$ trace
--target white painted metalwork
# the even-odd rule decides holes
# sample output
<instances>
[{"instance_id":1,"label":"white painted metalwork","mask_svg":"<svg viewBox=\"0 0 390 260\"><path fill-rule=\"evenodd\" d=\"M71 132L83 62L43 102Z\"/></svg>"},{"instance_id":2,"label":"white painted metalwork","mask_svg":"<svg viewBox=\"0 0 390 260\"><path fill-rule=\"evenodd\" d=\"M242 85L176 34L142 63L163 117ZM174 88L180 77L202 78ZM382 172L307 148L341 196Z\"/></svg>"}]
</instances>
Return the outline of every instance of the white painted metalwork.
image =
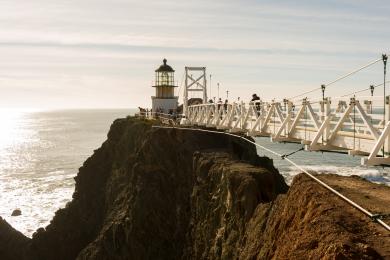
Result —
<instances>
[{"instance_id":1,"label":"white painted metalwork","mask_svg":"<svg viewBox=\"0 0 390 260\"><path fill-rule=\"evenodd\" d=\"M352 155L369 155L361 160L363 165L378 165L383 164L390 165L389 146L390 125L389 120L390 108L388 96L384 112L383 97L371 97L349 98L342 97L315 101L310 101L306 98L294 103L289 100L267 102L263 101L253 102L235 102L227 104L204 104L188 106L186 115L187 119L187 124L219 129L234 133L245 133L251 136L269 136L273 142L298 142L304 144L306 149L312 151L326 151L343 150Z\"/></svg>"},{"instance_id":2,"label":"white painted metalwork","mask_svg":"<svg viewBox=\"0 0 390 260\"><path fill-rule=\"evenodd\" d=\"M185 67L185 85L184 89L183 106L183 112L186 116L187 114L188 103L189 97L189 92L202 92L202 95L203 103L207 103L207 88L206 71L206 67Z\"/></svg>"}]
</instances>

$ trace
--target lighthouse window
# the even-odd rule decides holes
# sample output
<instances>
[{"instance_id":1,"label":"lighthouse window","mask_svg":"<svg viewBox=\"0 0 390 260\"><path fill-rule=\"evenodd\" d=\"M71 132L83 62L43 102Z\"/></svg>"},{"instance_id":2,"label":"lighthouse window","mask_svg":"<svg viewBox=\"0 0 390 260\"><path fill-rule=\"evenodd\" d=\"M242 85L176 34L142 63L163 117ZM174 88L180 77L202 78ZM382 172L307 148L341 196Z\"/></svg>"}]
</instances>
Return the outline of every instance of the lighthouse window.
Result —
<instances>
[{"instance_id":1,"label":"lighthouse window","mask_svg":"<svg viewBox=\"0 0 390 260\"><path fill-rule=\"evenodd\" d=\"M174 83L174 76L173 72L159 72L157 73L156 74L156 85L173 85Z\"/></svg>"},{"instance_id":2,"label":"lighthouse window","mask_svg":"<svg viewBox=\"0 0 390 260\"><path fill-rule=\"evenodd\" d=\"M162 75L162 84L164 85L168 85L169 81L169 79L168 72L163 72Z\"/></svg>"}]
</instances>

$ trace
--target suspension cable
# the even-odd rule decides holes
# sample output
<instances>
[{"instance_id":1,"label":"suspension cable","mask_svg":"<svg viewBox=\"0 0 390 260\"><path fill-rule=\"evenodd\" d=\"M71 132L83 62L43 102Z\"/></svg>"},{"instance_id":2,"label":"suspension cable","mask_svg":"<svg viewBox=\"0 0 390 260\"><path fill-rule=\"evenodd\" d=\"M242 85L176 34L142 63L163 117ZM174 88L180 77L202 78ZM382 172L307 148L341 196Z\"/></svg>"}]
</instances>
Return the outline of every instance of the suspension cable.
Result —
<instances>
[{"instance_id":1,"label":"suspension cable","mask_svg":"<svg viewBox=\"0 0 390 260\"><path fill-rule=\"evenodd\" d=\"M388 56L386 54L382 54L382 59L384 67L383 82L383 87L384 85L383 92L384 94L383 99L384 97L383 104L383 120L385 126L386 118L386 113L385 109L386 105L386 80L387 62ZM382 146L383 151L382 153L384 158L385 156L385 146L383 143L383 148Z\"/></svg>"},{"instance_id":2,"label":"suspension cable","mask_svg":"<svg viewBox=\"0 0 390 260\"><path fill-rule=\"evenodd\" d=\"M290 100L292 100L298 97L304 96L304 95L312 93L318 90L321 90L321 88L316 88L311 90L310 90L301 94L288 98Z\"/></svg>"},{"instance_id":3,"label":"suspension cable","mask_svg":"<svg viewBox=\"0 0 390 260\"><path fill-rule=\"evenodd\" d=\"M320 90L325 90L324 88L334 84L335 83L352 75L357 73L358 72L375 64L378 62L383 60L382 56L381 58L375 60L365 65L346 74L341 76L338 78L332 81L322 85L321 86L308 91L289 98L291 100L314 92Z\"/></svg>"},{"instance_id":4,"label":"suspension cable","mask_svg":"<svg viewBox=\"0 0 390 260\"><path fill-rule=\"evenodd\" d=\"M366 215L370 218L384 227L388 231L390 231L390 226L381 219L378 214L374 214L364 208L358 204L342 194L331 187L297 164L290 159L286 157L283 159L287 161L292 165L316 182L334 194ZM278 153L244 137L239 135L225 132L211 130L183 127L179 127L157 126L152 126L152 128L178 129L183 130L196 131L214 133L227 135L242 139L245 141L250 143L268 152L281 158L283 157L283 155Z\"/></svg>"},{"instance_id":5,"label":"suspension cable","mask_svg":"<svg viewBox=\"0 0 390 260\"><path fill-rule=\"evenodd\" d=\"M327 87L339 81L356 73L377 63L378 62L383 60L382 57L378 59L371 62L366 65L344 75L326 84L325 85L324 83L325 87Z\"/></svg>"},{"instance_id":6,"label":"suspension cable","mask_svg":"<svg viewBox=\"0 0 390 260\"><path fill-rule=\"evenodd\" d=\"M302 147L301 148L295 151L285 154L284 153L281 157L281 159L285 160L284 159L296 153L304 150L306 148Z\"/></svg>"},{"instance_id":7,"label":"suspension cable","mask_svg":"<svg viewBox=\"0 0 390 260\"><path fill-rule=\"evenodd\" d=\"M340 96L341 98L346 97L357 94L363 92L370 90L372 89L370 88L366 88L353 92ZM375 86L374 87L375 89Z\"/></svg>"},{"instance_id":8,"label":"suspension cable","mask_svg":"<svg viewBox=\"0 0 390 260\"><path fill-rule=\"evenodd\" d=\"M369 88L365 88L354 92L351 92L351 93L340 96L341 97L345 97L360 93L366 91L371 90L384 85L384 83L380 83L382 84L375 85L371 87L371 85ZM386 81L386 83L390 83L390 81Z\"/></svg>"},{"instance_id":9,"label":"suspension cable","mask_svg":"<svg viewBox=\"0 0 390 260\"><path fill-rule=\"evenodd\" d=\"M355 144L356 134L356 101L354 96L353 113L353 132L354 130L353 137L353 150L356 150Z\"/></svg>"},{"instance_id":10,"label":"suspension cable","mask_svg":"<svg viewBox=\"0 0 390 260\"><path fill-rule=\"evenodd\" d=\"M304 130L305 142L307 139L307 105L305 100L305 126Z\"/></svg>"}]
</instances>

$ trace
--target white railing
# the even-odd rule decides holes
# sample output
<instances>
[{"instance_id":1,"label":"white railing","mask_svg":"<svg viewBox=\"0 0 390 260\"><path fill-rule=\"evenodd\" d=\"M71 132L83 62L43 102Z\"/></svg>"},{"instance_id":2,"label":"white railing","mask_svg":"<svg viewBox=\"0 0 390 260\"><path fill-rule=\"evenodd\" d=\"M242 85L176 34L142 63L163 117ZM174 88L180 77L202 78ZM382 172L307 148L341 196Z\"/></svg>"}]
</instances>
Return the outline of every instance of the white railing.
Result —
<instances>
[{"instance_id":1,"label":"white railing","mask_svg":"<svg viewBox=\"0 0 390 260\"><path fill-rule=\"evenodd\" d=\"M370 97L348 98L339 98L327 98L323 100L311 100L305 99L293 102L286 100L279 102L275 101L267 102L236 102L225 104L204 104L189 106L187 111L185 124L202 126L236 132L241 132L253 136L270 136L272 141L283 142L300 142L305 145L307 150L316 151L323 151L344 150L353 155L369 155L362 159L362 164L369 165L390 164L389 151L389 137L390 131L389 114L389 96L385 106L383 102L383 97Z\"/></svg>"}]
</instances>

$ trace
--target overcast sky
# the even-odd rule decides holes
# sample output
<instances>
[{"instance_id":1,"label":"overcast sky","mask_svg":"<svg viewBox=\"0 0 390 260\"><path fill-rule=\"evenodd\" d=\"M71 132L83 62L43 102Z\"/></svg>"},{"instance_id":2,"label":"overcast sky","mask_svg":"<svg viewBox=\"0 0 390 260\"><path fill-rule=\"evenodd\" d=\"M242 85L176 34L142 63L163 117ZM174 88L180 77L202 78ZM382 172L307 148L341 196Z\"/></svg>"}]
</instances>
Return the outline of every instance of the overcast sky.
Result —
<instances>
[{"instance_id":1,"label":"overcast sky","mask_svg":"<svg viewBox=\"0 0 390 260\"><path fill-rule=\"evenodd\" d=\"M386 0L289 1L221 0L206 1L146 0L139 1L125 0L33 0L0 0L0 107L22 107L42 109L52 108L147 107L151 105L150 96L154 94L151 82L154 77L154 71L166 57L170 65L176 69L176 79L180 85L185 66L207 66L207 72L212 74L213 97L217 95L215 83L219 81L221 86L220 95L224 97L226 90L230 90L230 97L248 99L254 92L267 99L287 97L312 89L332 80L345 73L380 57L381 53L390 51L390 1ZM383 64L379 63L367 70L330 88L327 95L340 95L381 82L383 75ZM321 94L314 93L313 98Z\"/></svg>"}]
</instances>

